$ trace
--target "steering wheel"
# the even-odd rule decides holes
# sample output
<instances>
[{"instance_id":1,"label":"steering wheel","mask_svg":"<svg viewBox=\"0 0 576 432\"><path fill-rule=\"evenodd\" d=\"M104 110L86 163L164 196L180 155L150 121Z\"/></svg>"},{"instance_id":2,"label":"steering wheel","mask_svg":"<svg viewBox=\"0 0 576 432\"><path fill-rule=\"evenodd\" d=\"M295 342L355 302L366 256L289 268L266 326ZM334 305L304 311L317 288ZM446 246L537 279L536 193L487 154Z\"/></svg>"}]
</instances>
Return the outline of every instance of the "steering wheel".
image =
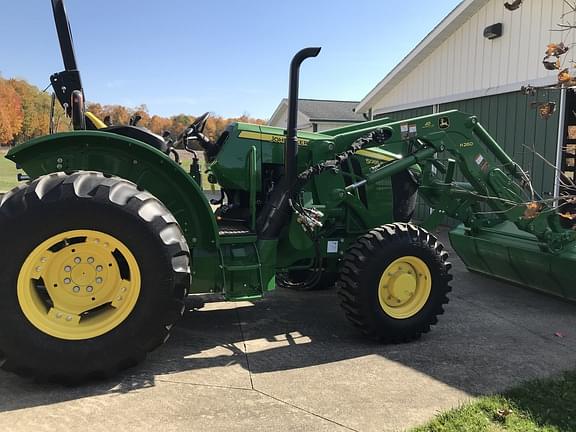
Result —
<instances>
[{"instance_id":1,"label":"steering wheel","mask_svg":"<svg viewBox=\"0 0 576 432\"><path fill-rule=\"evenodd\" d=\"M193 140L197 141L200 145L206 152L211 153L214 151L214 145L207 136L203 134L207 121L211 114L207 112L202 115L196 118L192 124L186 128L178 138L176 143L183 143L185 149L189 150L187 144L188 140Z\"/></svg>"},{"instance_id":2,"label":"steering wheel","mask_svg":"<svg viewBox=\"0 0 576 432\"><path fill-rule=\"evenodd\" d=\"M192 134L198 133L202 134L205 128L207 121L211 115L209 114L211 113L207 112L195 119L193 123L189 126L189 135L194 135Z\"/></svg>"}]
</instances>

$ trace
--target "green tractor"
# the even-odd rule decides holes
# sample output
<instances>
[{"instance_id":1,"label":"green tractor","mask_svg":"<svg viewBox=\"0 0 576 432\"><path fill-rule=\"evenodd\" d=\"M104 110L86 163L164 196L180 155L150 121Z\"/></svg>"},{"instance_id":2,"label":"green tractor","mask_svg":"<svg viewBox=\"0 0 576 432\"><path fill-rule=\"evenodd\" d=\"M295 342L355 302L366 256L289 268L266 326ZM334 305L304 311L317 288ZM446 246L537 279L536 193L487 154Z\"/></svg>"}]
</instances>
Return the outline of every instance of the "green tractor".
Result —
<instances>
[{"instance_id":1,"label":"green tractor","mask_svg":"<svg viewBox=\"0 0 576 432\"><path fill-rule=\"evenodd\" d=\"M75 127L73 132L51 134L18 146L6 156L25 171L30 180L5 195L0 205L0 352L3 368L26 376L67 381L107 376L142 360L148 352L165 342L184 309L187 294L219 293L229 300L256 300L279 284L304 291L336 283L346 317L368 337L387 343L410 341L429 331L447 302L451 278L447 252L435 236L410 222L417 192L435 210L426 224L433 228L446 214L465 223L451 233L452 243L471 269L539 288L550 273L571 264L576 232L562 229L554 209L541 208L530 218L523 217L529 205L524 173L499 147L473 116L454 111L397 122L381 119L319 133L296 132L299 72L303 60L319 55L320 48L305 48L293 58L290 71L288 130L235 122L214 143L203 134L208 114L197 118L178 139L185 148L194 141L203 148L209 165L207 180L220 186L222 197L209 202L202 190L198 169L187 172L172 158L170 142L138 126L109 126L84 109L84 95L63 0L51 0L66 70L50 77L55 94ZM576 297L571 281L557 278L559 294L572 298ZM457 171L467 179L466 183L453 180ZM516 259L510 269L501 264Z\"/></svg>"}]
</instances>

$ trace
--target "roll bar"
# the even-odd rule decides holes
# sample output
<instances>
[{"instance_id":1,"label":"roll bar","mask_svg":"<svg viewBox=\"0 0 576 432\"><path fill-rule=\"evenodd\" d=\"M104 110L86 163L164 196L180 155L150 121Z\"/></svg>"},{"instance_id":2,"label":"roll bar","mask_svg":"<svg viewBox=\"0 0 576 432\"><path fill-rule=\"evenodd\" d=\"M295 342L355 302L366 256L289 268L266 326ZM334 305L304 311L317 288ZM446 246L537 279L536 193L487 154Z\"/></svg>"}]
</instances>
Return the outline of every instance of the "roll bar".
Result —
<instances>
[{"instance_id":1,"label":"roll bar","mask_svg":"<svg viewBox=\"0 0 576 432\"><path fill-rule=\"evenodd\" d=\"M54 18L60 47L65 69L64 71L51 75L50 80L56 96L58 100L68 116L72 117L75 112L77 118L84 110L84 94L80 74L77 65L72 35L70 26L65 7L64 0L51 0ZM74 125L75 129L83 129L83 122L79 120ZM82 104L78 106L73 109L73 104Z\"/></svg>"},{"instance_id":2,"label":"roll bar","mask_svg":"<svg viewBox=\"0 0 576 432\"><path fill-rule=\"evenodd\" d=\"M69 71L78 69L75 54L71 30L65 7L64 0L51 0L54 18L59 41L60 47L65 68L65 70Z\"/></svg>"}]
</instances>

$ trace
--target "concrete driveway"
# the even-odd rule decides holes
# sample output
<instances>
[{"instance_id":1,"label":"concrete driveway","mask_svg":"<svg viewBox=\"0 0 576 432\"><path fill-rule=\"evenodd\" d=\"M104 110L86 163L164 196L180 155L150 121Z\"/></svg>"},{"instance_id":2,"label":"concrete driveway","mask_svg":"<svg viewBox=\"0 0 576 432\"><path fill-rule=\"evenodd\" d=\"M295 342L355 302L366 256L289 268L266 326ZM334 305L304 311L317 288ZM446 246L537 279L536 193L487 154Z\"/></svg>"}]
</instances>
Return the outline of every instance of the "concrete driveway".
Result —
<instances>
[{"instance_id":1,"label":"concrete driveway","mask_svg":"<svg viewBox=\"0 0 576 432\"><path fill-rule=\"evenodd\" d=\"M454 291L444 316L431 333L414 343L394 346L382 346L366 341L350 327L340 311L335 292L298 293L280 290L258 303L239 302L235 303L212 302L199 311L188 313L166 345L151 355L144 364L112 380L73 388L37 384L0 371L0 430L7 431L138 430L185 431L317 431L382 431L403 430L426 421L437 413L480 395L499 391L530 378L543 377L576 367L576 305L468 273L453 254ZM559 331L564 337L554 336Z\"/></svg>"}]
</instances>

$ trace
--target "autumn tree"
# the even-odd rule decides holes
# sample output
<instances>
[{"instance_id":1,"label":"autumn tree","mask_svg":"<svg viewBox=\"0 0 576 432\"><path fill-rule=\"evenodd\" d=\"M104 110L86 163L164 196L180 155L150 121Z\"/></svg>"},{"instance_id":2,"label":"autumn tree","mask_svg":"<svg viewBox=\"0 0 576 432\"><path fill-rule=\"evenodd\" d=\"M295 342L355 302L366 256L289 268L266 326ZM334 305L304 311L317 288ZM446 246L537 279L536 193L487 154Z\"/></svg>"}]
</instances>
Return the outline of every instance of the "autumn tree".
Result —
<instances>
[{"instance_id":1,"label":"autumn tree","mask_svg":"<svg viewBox=\"0 0 576 432\"><path fill-rule=\"evenodd\" d=\"M88 102L85 109L103 121L107 114L107 110L101 104L97 103L94 103Z\"/></svg>"},{"instance_id":2,"label":"autumn tree","mask_svg":"<svg viewBox=\"0 0 576 432\"><path fill-rule=\"evenodd\" d=\"M576 27L576 0L562 0L562 13L557 19L556 24L550 29L551 39L543 49L542 65L545 70L557 72L557 83L553 86L545 86L567 89L576 87L575 61L571 54L574 39L571 33ZM534 149L524 145L533 155L539 159L549 168L554 170L560 185L560 192L558 196L548 197L544 199L537 199L533 197L533 202L527 204L525 218L533 218L541 213L543 209L550 205L555 208L560 217L575 223L576 219L576 180L573 172L563 171L562 164L559 166L548 160ZM529 102L533 108L537 108L539 116L547 121L556 111L556 102L548 100ZM528 0L515 0L512 2L506 1L503 6L510 11L515 11L521 8ZM529 85L521 87L521 91L525 96L537 97L539 93L539 87ZM569 160L574 151L567 145L563 150L564 156ZM527 184L534 190L530 183L528 173L526 173ZM567 115L576 116L573 111Z\"/></svg>"},{"instance_id":3,"label":"autumn tree","mask_svg":"<svg viewBox=\"0 0 576 432\"><path fill-rule=\"evenodd\" d=\"M0 78L0 143L22 142L49 133L51 99L49 94L42 92L36 87L23 80L13 79L7 80ZM160 135L165 131L169 131L175 139L195 120L195 116L184 114L175 115L168 118L150 114L148 108L145 104L134 107L127 107L120 105L105 105L89 102L85 109L104 121L109 116L111 125L128 125L133 115L139 115L141 119L138 125L149 129L153 132ZM216 140L229 124L236 121L259 124L265 124L265 120L251 118L248 114L235 118L225 118L214 114L208 119L204 133L212 140ZM55 109L55 119L60 128L56 129L61 132L69 129L70 120L65 117L64 112L60 105L56 102Z\"/></svg>"},{"instance_id":4,"label":"autumn tree","mask_svg":"<svg viewBox=\"0 0 576 432\"><path fill-rule=\"evenodd\" d=\"M45 135L49 133L51 99L49 94L41 92L38 88L22 80L10 79L8 83L15 91L19 95L21 102L24 116L21 129L16 137L16 141L21 142L28 140L35 137Z\"/></svg>"},{"instance_id":5,"label":"autumn tree","mask_svg":"<svg viewBox=\"0 0 576 432\"><path fill-rule=\"evenodd\" d=\"M230 122L230 121L219 116L213 116L208 119L205 127L204 134L214 141L218 136L223 132L226 127Z\"/></svg>"},{"instance_id":6,"label":"autumn tree","mask_svg":"<svg viewBox=\"0 0 576 432\"><path fill-rule=\"evenodd\" d=\"M165 130L171 131L172 127L172 120L167 118L161 117L154 114L150 119L147 127L152 131L157 134L161 135Z\"/></svg>"},{"instance_id":7,"label":"autumn tree","mask_svg":"<svg viewBox=\"0 0 576 432\"><path fill-rule=\"evenodd\" d=\"M12 142L21 129L24 118L24 113L22 109L22 105L21 100L18 94L6 80L0 78L0 145L4 144L8 144Z\"/></svg>"},{"instance_id":8,"label":"autumn tree","mask_svg":"<svg viewBox=\"0 0 576 432\"><path fill-rule=\"evenodd\" d=\"M179 135L194 121L195 117L190 116L183 114L179 114L170 118L171 122L170 131L175 138Z\"/></svg>"},{"instance_id":9,"label":"autumn tree","mask_svg":"<svg viewBox=\"0 0 576 432\"><path fill-rule=\"evenodd\" d=\"M110 116L111 122L114 125L124 125L128 124L133 113L129 108L119 105L111 105L109 109L108 115Z\"/></svg>"}]
</instances>

